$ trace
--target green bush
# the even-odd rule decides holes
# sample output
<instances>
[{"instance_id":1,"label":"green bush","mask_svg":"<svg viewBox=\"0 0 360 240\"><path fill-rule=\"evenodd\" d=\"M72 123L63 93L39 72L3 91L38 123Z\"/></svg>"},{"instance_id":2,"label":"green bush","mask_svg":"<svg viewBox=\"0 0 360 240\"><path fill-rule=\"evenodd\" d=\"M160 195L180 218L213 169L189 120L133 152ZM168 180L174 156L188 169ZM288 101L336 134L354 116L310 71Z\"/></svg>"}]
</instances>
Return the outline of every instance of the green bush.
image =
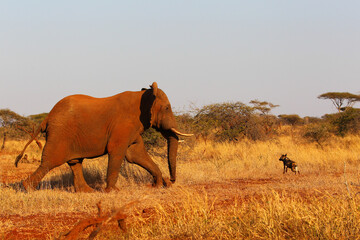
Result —
<instances>
[{"instance_id":1,"label":"green bush","mask_svg":"<svg viewBox=\"0 0 360 240\"><path fill-rule=\"evenodd\" d=\"M298 125L304 122L303 121L303 120L299 115L295 114L285 115L287 114L283 114L278 116L281 120L283 123L288 124L294 126L294 125Z\"/></svg>"},{"instance_id":2,"label":"green bush","mask_svg":"<svg viewBox=\"0 0 360 240\"><path fill-rule=\"evenodd\" d=\"M321 148L323 144L330 136L330 132L331 126L328 125L330 124L324 123L314 123L306 126L303 136L313 142L314 142L318 143Z\"/></svg>"},{"instance_id":3,"label":"green bush","mask_svg":"<svg viewBox=\"0 0 360 240\"><path fill-rule=\"evenodd\" d=\"M333 127L333 130L334 134L341 136L345 136L347 134L358 134L360 130L360 111L359 109L351 108L346 108L346 110L335 114L331 114L325 115L324 119L330 123Z\"/></svg>"},{"instance_id":4,"label":"green bush","mask_svg":"<svg viewBox=\"0 0 360 240\"><path fill-rule=\"evenodd\" d=\"M196 109L193 119L192 128L198 135L202 136L205 140L209 138L216 141L235 141L245 137L254 140L262 140L273 133L278 121L276 117L268 114L270 108L263 109L258 106L252 107L249 106L240 102L236 102L232 103L222 103L207 105L199 109Z\"/></svg>"},{"instance_id":5,"label":"green bush","mask_svg":"<svg viewBox=\"0 0 360 240\"><path fill-rule=\"evenodd\" d=\"M142 137L146 148L149 149L152 147L162 147L166 145L166 141L162 135L154 129L152 128L148 128L142 135Z\"/></svg>"},{"instance_id":6,"label":"green bush","mask_svg":"<svg viewBox=\"0 0 360 240\"><path fill-rule=\"evenodd\" d=\"M19 139L25 138L30 136L24 131L20 129L23 129L32 133L34 125L37 125L32 120L26 117L20 115L8 109L1 109L0 112L0 134L2 137L5 133L8 138Z\"/></svg>"}]
</instances>

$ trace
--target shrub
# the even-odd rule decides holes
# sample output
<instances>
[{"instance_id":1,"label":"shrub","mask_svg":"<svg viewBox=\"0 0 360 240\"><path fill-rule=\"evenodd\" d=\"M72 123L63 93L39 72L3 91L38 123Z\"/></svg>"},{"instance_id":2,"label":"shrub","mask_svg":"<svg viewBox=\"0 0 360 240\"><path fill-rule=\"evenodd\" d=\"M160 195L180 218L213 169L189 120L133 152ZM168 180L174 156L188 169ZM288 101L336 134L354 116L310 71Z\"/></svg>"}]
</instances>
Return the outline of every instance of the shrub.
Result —
<instances>
[{"instance_id":1,"label":"shrub","mask_svg":"<svg viewBox=\"0 0 360 240\"><path fill-rule=\"evenodd\" d=\"M244 133L252 113L252 108L240 102L234 102L236 103L231 103L213 104L205 106L197 111L197 113L194 118L194 129L198 132L203 136L207 137L212 134L214 135L214 139L218 141L231 141L239 137Z\"/></svg>"},{"instance_id":2,"label":"shrub","mask_svg":"<svg viewBox=\"0 0 360 240\"><path fill-rule=\"evenodd\" d=\"M294 125L298 125L304 122L303 121L303 120L299 115L295 114L288 115L284 114L278 116L282 121L283 123L288 124L294 126Z\"/></svg>"},{"instance_id":3,"label":"shrub","mask_svg":"<svg viewBox=\"0 0 360 240\"><path fill-rule=\"evenodd\" d=\"M148 149L152 147L162 147L166 145L166 141L165 140L159 132L152 128L148 128L142 135L142 137L146 148Z\"/></svg>"},{"instance_id":4,"label":"shrub","mask_svg":"<svg viewBox=\"0 0 360 240\"><path fill-rule=\"evenodd\" d=\"M19 127L16 126L19 126L27 131L31 132L33 131L33 127L35 124L32 120L26 117L20 115L8 109L1 109L0 112L0 136L5 136L9 138L20 139L27 137L28 137L27 133L17 128Z\"/></svg>"},{"instance_id":5,"label":"shrub","mask_svg":"<svg viewBox=\"0 0 360 240\"><path fill-rule=\"evenodd\" d=\"M42 113L40 114L30 115L28 118L38 125L40 125L43 120L47 117L48 113Z\"/></svg>"},{"instance_id":6,"label":"shrub","mask_svg":"<svg viewBox=\"0 0 360 240\"><path fill-rule=\"evenodd\" d=\"M310 124L306 126L303 136L313 142L315 142L320 146L322 147L323 143L327 139L330 137L330 126L326 123L321 123L319 124Z\"/></svg>"},{"instance_id":7,"label":"shrub","mask_svg":"<svg viewBox=\"0 0 360 240\"><path fill-rule=\"evenodd\" d=\"M360 111L359 109L351 108L347 108L345 111L334 114L328 114L324 116L324 119L330 123L333 127L333 130L335 134L340 136L344 136L349 133L354 134L355 134L359 133L360 129Z\"/></svg>"}]
</instances>

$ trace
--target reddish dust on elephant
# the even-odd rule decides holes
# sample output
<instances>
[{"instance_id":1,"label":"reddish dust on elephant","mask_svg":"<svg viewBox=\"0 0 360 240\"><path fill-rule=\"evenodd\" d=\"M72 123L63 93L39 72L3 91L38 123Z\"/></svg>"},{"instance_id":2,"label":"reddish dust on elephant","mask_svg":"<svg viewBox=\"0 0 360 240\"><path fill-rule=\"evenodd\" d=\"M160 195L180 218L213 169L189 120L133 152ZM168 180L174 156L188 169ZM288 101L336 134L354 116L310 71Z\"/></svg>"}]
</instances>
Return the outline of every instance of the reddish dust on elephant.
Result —
<instances>
[{"instance_id":1,"label":"reddish dust on elephant","mask_svg":"<svg viewBox=\"0 0 360 240\"><path fill-rule=\"evenodd\" d=\"M108 153L108 165L105 191L116 189L115 185L124 157L128 162L137 164L147 170L154 178L154 186L167 186L176 181L176 160L178 145L178 136L191 136L191 134L184 134L177 130L177 125L168 98L164 92L158 88L155 82L149 88L134 92L127 91L107 98L96 98L84 95L74 95L63 98L53 108L35 132L33 136L25 146L22 152L16 158L15 165L17 166L27 147L41 131L46 133L46 143L43 149L41 163L37 170L21 183L27 191L34 190L45 175L52 169L66 163L71 167L74 177L74 186L76 191L87 192L94 191L85 181L82 169L82 163L85 158L95 158ZM161 133L168 143L168 160L170 176L170 181L162 176L160 169L152 160L145 149L141 134L151 126Z\"/></svg>"}]
</instances>

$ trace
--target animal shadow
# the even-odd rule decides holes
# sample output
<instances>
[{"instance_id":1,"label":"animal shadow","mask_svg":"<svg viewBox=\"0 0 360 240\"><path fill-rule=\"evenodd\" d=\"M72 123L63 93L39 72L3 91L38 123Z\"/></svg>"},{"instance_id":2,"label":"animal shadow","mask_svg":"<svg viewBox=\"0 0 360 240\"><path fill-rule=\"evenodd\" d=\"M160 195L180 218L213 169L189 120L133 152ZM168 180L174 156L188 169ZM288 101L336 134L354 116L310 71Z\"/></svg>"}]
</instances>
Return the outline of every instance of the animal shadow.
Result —
<instances>
[{"instance_id":1,"label":"animal shadow","mask_svg":"<svg viewBox=\"0 0 360 240\"><path fill-rule=\"evenodd\" d=\"M40 182L36 189L38 190L59 189L64 190L70 192L75 192L74 185L74 179L73 175L71 171L67 171L60 174L52 176L49 178ZM100 191L105 183L104 177L100 170L88 169L84 168L83 171L84 177L89 186L96 190ZM21 180L20 182L6 183L0 183L0 188L10 188L16 191L21 192L26 192Z\"/></svg>"},{"instance_id":2,"label":"animal shadow","mask_svg":"<svg viewBox=\"0 0 360 240\"><path fill-rule=\"evenodd\" d=\"M24 187L21 182L20 180L19 182L9 183L2 183L0 184L0 188L10 188L18 192L26 192L25 188Z\"/></svg>"},{"instance_id":3,"label":"animal shadow","mask_svg":"<svg viewBox=\"0 0 360 240\"><path fill-rule=\"evenodd\" d=\"M69 170L60 174L52 176L40 182L38 186L37 185L37 190L41 190L58 189L63 190L69 192L74 192L74 178L73 173ZM124 160L124 164L123 164L119 174L128 183L142 184L146 184L153 181L152 177L149 173L138 166L134 164L131 164ZM102 191L105 187L105 173L103 169L89 168L83 168L84 177L86 181L90 187L97 191ZM11 188L17 191L22 192L26 192L26 191L21 181L7 184L1 184L0 187L3 188Z\"/></svg>"},{"instance_id":4,"label":"animal shadow","mask_svg":"<svg viewBox=\"0 0 360 240\"><path fill-rule=\"evenodd\" d=\"M138 184L144 184L154 181L151 179L153 179L151 175L146 171L140 167L134 164L131 164L126 161L125 160L120 171L120 175L124 177L127 182L132 182Z\"/></svg>"},{"instance_id":5,"label":"animal shadow","mask_svg":"<svg viewBox=\"0 0 360 240\"><path fill-rule=\"evenodd\" d=\"M38 187L38 189L62 189L66 191L72 192L76 191L74 189L74 177L72 172L70 170L59 175L54 176L50 177L50 179L46 181L41 181ZM102 173L99 169L90 169L84 168L83 170L83 174L86 182L87 182L89 186L95 190L100 191L105 183L105 180Z\"/></svg>"}]
</instances>

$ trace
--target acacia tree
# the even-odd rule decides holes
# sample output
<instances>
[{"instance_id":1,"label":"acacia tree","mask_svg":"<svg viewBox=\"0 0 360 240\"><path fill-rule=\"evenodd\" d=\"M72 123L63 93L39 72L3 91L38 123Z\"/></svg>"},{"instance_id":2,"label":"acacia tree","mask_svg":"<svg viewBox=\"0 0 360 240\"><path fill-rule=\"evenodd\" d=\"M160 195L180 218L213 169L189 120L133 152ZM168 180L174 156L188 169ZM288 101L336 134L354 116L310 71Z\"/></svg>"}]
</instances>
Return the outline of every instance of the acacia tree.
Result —
<instances>
[{"instance_id":1,"label":"acacia tree","mask_svg":"<svg viewBox=\"0 0 360 240\"><path fill-rule=\"evenodd\" d=\"M269 114L272 109L278 107L279 107L279 105L275 105L271 103L266 101L252 100L251 99L250 104L252 104L254 109L258 111L262 114L265 115Z\"/></svg>"},{"instance_id":2,"label":"acacia tree","mask_svg":"<svg viewBox=\"0 0 360 240\"><path fill-rule=\"evenodd\" d=\"M271 110L277 107L279 107L279 105L272 104L271 102L255 100L251 100L249 103L253 105L253 109L259 113L260 117L258 121L258 123L262 126L264 130L266 135L268 135L272 133L275 128L273 127L276 125L277 121L276 117L272 115L270 115Z\"/></svg>"},{"instance_id":3,"label":"acacia tree","mask_svg":"<svg viewBox=\"0 0 360 240\"><path fill-rule=\"evenodd\" d=\"M319 99L330 99L338 111L339 112L346 109L346 108L351 107L356 103L354 102L360 101L360 95L353 94L348 92L328 92L318 96Z\"/></svg>"},{"instance_id":4,"label":"acacia tree","mask_svg":"<svg viewBox=\"0 0 360 240\"><path fill-rule=\"evenodd\" d=\"M40 114L30 115L27 117L37 125L40 125L43 120L47 117L48 113L42 113Z\"/></svg>"},{"instance_id":5,"label":"acacia tree","mask_svg":"<svg viewBox=\"0 0 360 240\"><path fill-rule=\"evenodd\" d=\"M20 115L8 109L0 109L0 133L3 137L3 141L2 144L1 149L4 149L7 138L8 137L12 138L15 137L19 137L23 136L27 133L25 132L30 132L32 131L33 121L26 117ZM21 130L19 128L20 126Z\"/></svg>"},{"instance_id":6,"label":"acacia tree","mask_svg":"<svg viewBox=\"0 0 360 240\"><path fill-rule=\"evenodd\" d=\"M8 109L1 109L0 112L0 124L1 132L3 136L3 141L2 143L1 150L5 148L6 141L7 139L7 135L10 129L14 124L16 122L20 122L18 121L24 122L25 120L25 118Z\"/></svg>"},{"instance_id":7,"label":"acacia tree","mask_svg":"<svg viewBox=\"0 0 360 240\"><path fill-rule=\"evenodd\" d=\"M234 103L227 102L229 103L214 104L208 105L198 109L194 117L194 121L193 125L194 129L201 133L201 135L206 138L214 133L215 139L221 141L232 141L236 139L240 135L244 134L249 126L250 119L253 112L252 108L240 102L232 102Z\"/></svg>"}]
</instances>

